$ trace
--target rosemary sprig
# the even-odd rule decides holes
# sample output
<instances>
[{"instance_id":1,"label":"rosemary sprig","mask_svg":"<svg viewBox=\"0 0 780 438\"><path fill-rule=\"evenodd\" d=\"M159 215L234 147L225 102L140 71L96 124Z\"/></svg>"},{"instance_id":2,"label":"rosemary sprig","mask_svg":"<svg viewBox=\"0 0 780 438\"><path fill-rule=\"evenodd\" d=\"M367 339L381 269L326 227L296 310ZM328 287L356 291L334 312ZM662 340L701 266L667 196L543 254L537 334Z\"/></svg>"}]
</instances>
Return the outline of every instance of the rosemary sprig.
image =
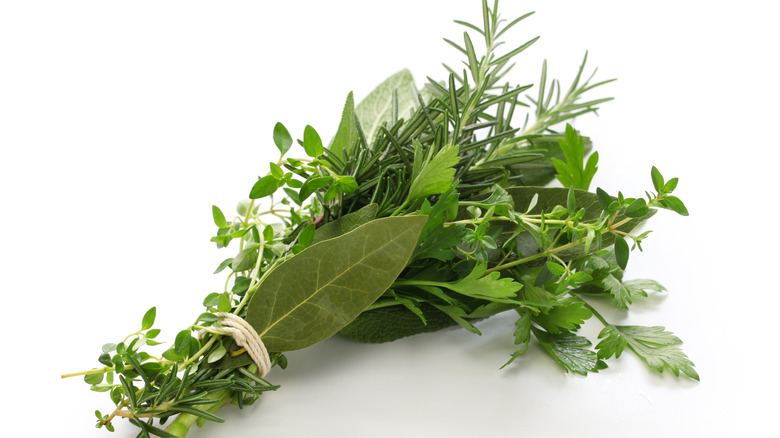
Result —
<instances>
[{"instance_id":1,"label":"rosemary sprig","mask_svg":"<svg viewBox=\"0 0 780 438\"><path fill-rule=\"evenodd\" d=\"M666 369L698 379L692 364L678 347L678 339L661 329L613 326L582 297L610 297L617 308L626 309L636 297L664 288L652 280L624 281L630 250L627 238L638 250L648 234L632 231L660 208L687 215L685 205L673 195L678 179L666 180L654 166L651 173L654 192L635 198L587 191L597 168L597 153L584 160L593 145L565 122L596 110L611 98L583 99L586 94L612 80L594 81L595 71L583 81L587 53L572 84L564 90L556 79L548 82L545 61L537 88L504 82L516 56L532 45L538 37L504 51L502 39L531 13L506 22L500 17L497 2L482 2L482 24L456 21L466 29L461 43L445 40L465 57L462 73L449 66L446 81L430 79L419 93L408 71L393 75L366 99L383 105L354 104L351 93L347 98L337 134L327 148L315 129L307 125L299 142L306 158L290 158L294 138L281 122L274 127L273 141L281 155L257 181L230 221L217 205L211 209L217 232L211 239L218 248L237 247L237 253L221 262L214 273L228 272L223 291L208 294L203 301L205 311L176 335L173 344L158 357L146 350L158 344L155 307L142 316L141 328L118 343L104 345L98 360L103 367L62 376L83 376L93 391L108 392L114 408L106 414L96 410L97 426L112 430L115 418L126 418L140 429L139 436L184 437L193 423L222 422L215 412L224 404L251 405L264 392L278 389L257 374L257 368L245 352L219 328L222 312L232 313L250 323L271 352L272 366L287 367L284 352L312 345L340 330L356 339L377 342L426 331L428 322L458 325L479 334L471 321L513 308L519 316L514 338L519 347L507 364L526 352L532 334L553 359L569 372L584 374L606 368L605 360L628 347L659 371ZM595 352L587 340L575 334L582 323L594 315L606 326ZM416 323L400 327L398 321L412 313ZM378 324L382 333L363 331L367 323ZM541 188L556 177L564 188ZM517 111L527 111L522 124L515 123ZM531 90L530 105L520 99Z\"/></svg>"}]
</instances>

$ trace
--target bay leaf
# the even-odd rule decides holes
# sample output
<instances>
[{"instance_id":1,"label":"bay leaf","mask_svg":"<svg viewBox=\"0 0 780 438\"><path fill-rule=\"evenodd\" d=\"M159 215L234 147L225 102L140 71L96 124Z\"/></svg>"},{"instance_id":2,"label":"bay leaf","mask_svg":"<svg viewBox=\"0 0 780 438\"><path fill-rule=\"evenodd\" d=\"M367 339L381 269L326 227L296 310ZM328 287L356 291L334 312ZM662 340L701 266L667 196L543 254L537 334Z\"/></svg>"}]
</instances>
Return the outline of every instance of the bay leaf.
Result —
<instances>
[{"instance_id":1,"label":"bay leaf","mask_svg":"<svg viewBox=\"0 0 780 438\"><path fill-rule=\"evenodd\" d=\"M340 236L350 231L375 219L378 211L378 204L372 203L354 212L345 215L333 221L325 223L315 231L313 243L314 243Z\"/></svg>"},{"instance_id":2,"label":"bay leaf","mask_svg":"<svg viewBox=\"0 0 780 438\"><path fill-rule=\"evenodd\" d=\"M278 352L302 349L328 338L352 321L393 283L409 261L427 217L419 216L392 217L373 220L341 236L319 242L280 264L269 273L248 303L246 319L256 330L269 351Z\"/></svg>"}]
</instances>

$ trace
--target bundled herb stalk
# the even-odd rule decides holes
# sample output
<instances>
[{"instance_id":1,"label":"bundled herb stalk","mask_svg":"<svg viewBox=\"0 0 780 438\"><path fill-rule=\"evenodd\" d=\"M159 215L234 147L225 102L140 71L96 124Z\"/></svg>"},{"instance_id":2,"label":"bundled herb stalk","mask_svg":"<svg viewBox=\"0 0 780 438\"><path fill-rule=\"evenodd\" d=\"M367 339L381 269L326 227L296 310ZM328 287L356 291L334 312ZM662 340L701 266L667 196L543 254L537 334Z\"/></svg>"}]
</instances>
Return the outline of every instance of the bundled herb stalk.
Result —
<instances>
[{"instance_id":1,"label":"bundled herb stalk","mask_svg":"<svg viewBox=\"0 0 780 438\"><path fill-rule=\"evenodd\" d=\"M447 67L450 75L442 82L431 79L418 91L408 70L389 78L356 106L351 93L347 98L338 130L327 148L313 127L307 125L299 142L307 157L288 158L294 140L281 122L274 127L273 140L281 155L267 175L260 177L230 219L214 205L215 245L237 251L215 270L228 273L225 290L206 295L203 313L176 335L173 344L158 357L145 350L159 343L153 307L142 318L141 329L116 344L105 344L98 359L103 367L79 373L94 391L107 392L114 406L106 414L96 410L97 426L112 430L116 417L125 417L140 429L139 436L183 437L194 422L223 421L216 413L223 404L250 405L264 392L278 389L264 378L268 367L286 367L285 352L305 348L340 332L360 342L384 342L457 324L480 335L474 321L505 311L516 312L515 349L504 367L526 352L533 337L565 371L584 375L606 368L606 360L629 349L659 373L666 370L698 380L693 364L679 348L680 340L662 327L620 326L610 323L591 306L591 300L610 300L617 309L627 309L637 297L665 290L657 281L623 279L630 252L639 248L648 234L633 231L660 208L687 215L685 205L673 195L678 178L665 179L654 166L651 171L652 189L636 198L589 188L599 160L590 140L563 122L591 112L610 98L586 99L582 96L607 82L584 77L585 60L568 88L546 78L546 64L534 92L531 85L514 86L503 81L516 56L534 43L536 38L510 50L498 50L504 34L531 14L508 21L499 18L497 0L491 8L484 0L481 25L457 21L467 28L461 44L445 40L463 54L466 68L460 71ZM584 322L594 317L604 325L594 350L589 340L576 334ZM544 187L555 179L564 187Z\"/></svg>"}]
</instances>

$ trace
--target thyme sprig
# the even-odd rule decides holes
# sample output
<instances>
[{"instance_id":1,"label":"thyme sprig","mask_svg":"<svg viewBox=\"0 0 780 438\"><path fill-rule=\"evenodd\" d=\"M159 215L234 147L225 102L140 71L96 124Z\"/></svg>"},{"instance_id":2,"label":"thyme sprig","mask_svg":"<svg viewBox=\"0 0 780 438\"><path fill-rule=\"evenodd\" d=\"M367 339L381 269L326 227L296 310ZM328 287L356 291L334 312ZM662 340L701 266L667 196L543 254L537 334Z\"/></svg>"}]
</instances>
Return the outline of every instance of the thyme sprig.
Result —
<instances>
[{"instance_id":1,"label":"thyme sprig","mask_svg":"<svg viewBox=\"0 0 780 438\"><path fill-rule=\"evenodd\" d=\"M221 335L219 312L233 313L254 326L269 348L273 366L286 367L284 352L309 346L339 331L359 341L382 342L456 323L477 334L476 320L511 309L518 314L514 339L518 347L505 366L525 353L533 336L559 365L569 372L585 374L606 368L606 358L619 357L626 346L659 372L665 369L699 379L690 360L679 349L680 340L663 328L611 325L587 300L609 298L618 309L627 309L636 299L665 289L653 280L622 280L632 249L639 249L649 233L633 231L660 208L688 215L685 205L673 194L679 179L665 180L656 167L651 168L652 190L636 198L588 190L599 161L590 141L565 122L595 111L611 98L584 97L612 80L594 81L595 71L584 80L587 53L572 83L564 89L558 80L548 81L546 60L537 89L504 81L517 56L538 40L538 36L505 51L502 39L531 13L508 21L501 18L497 2L482 1L482 24L455 21L466 29L462 43L444 40L464 56L464 71L445 65L448 75L442 82L430 78L418 92L409 72L399 72L377 88L364 102L355 106L351 92L347 98L338 131L327 148L315 129L307 125L299 142L306 157L288 157L295 142L282 122L275 125L272 138L280 156L255 183L232 217L215 205L211 212L218 232L211 239L218 248L237 247L237 254L222 261L214 273L228 272L223 291L208 294L203 300L204 312L176 335L173 344L156 357L148 348L159 345L154 306L142 317L141 328L117 343L104 345L97 361L104 366L63 376L82 376L93 391L108 393L114 407L106 413L96 410L97 426L114 431L113 421L124 417L140 429L139 436L183 437L194 423L224 421L215 414L226 402L242 407L254 403L261 394L278 388L256 374L257 368L229 336ZM605 325L595 352L589 340L576 334L582 323L593 316ZM543 187L556 178L564 187ZM520 124L515 113L526 111ZM289 306L274 314L275 306ZM349 289L348 299L338 294Z\"/></svg>"}]
</instances>

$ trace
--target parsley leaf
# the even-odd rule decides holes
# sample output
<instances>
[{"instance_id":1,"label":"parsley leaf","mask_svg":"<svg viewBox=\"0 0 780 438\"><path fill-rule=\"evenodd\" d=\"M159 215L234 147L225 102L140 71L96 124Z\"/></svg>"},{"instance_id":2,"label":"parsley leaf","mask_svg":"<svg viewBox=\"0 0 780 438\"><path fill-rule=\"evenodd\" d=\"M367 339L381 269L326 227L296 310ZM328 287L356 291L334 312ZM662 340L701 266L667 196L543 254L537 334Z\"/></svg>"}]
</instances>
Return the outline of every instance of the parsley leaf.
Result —
<instances>
[{"instance_id":1,"label":"parsley leaf","mask_svg":"<svg viewBox=\"0 0 780 438\"><path fill-rule=\"evenodd\" d=\"M584 337L578 336L570 332L563 332L554 334L532 327L531 329L537 339L550 356L564 368L568 372L585 375L589 372L597 372L608 367L595 352L587 348L591 345L590 341Z\"/></svg>"},{"instance_id":2,"label":"parsley leaf","mask_svg":"<svg viewBox=\"0 0 780 438\"><path fill-rule=\"evenodd\" d=\"M523 288L521 284L514 281L510 278L499 278L500 272L491 272L490 274L483 276L487 268L487 263L481 263L476 265L470 274L466 277L456 282L446 284L444 286L456 292L472 297L485 299L498 302L504 300L514 304L514 300L505 300L516 295L516 292Z\"/></svg>"},{"instance_id":3,"label":"parsley leaf","mask_svg":"<svg viewBox=\"0 0 780 438\"><path fill-rule=\"evenodd\" d=\"M531 322L531 312L518 310L520 317L515 323L516 329L514 332L514 343L521 346L519 349L512 353L510 359L500 368L502 369L512 363L513 361L527 352L530 340Z\"/></svg>"},{"instance_id":4,"label":"parsley leaf","mask_svg":"<svg viewBox=\"0 0 780 438\"><path fill-rule=\"evenodd\" d=\"M618 359L626 345L652 368L661 373L665 368L671 370L675 376L679 376L680 372L695 380L700 380L693 363L682 351L679 347L683 342L671 332L665 331L665 327L657 326L650 327L642 326L622 326L608 325L599 333L599 338L603 340L596 346L599 359L607 359L614 355Z\"/></svg>"},{"instance_id":5,"label":"parsley leaf","mask_svg":"<svg viewBox=\"0 0 780 438\"><path fill-rule=\"evenodd\" d=\"M534 321L552 334L558 334L564 331L577 330L584 321L590 318L593 314L589 309L585 308L583 301L575 301L575 298L571 297L560 301L546 312L535 316Z\"/></svg>"},{"instance_id":6,"label":"parsley leaf","mask_svg":"<svg viewBox=\"0 0 780 438\"><path fill-rule=\"evenodd\" d=\"M628 304L632 304L632 297L630 292L620 280L612 274L607 274L601 281L603 288L613 296L615 307L618 309L628 309Z\"/></svg>"},{"instance_id":7,"label":"parsley leaf","mask_svg":"<svg viewBox=\"0 0 780 438\"><path fill-rule=\"evenodd\" d=\"M570 124L567 124L565 135L559 139L559 144L565 158L565 162L556 158L552 158L551 160L557 172L556 178L566 187L572 187L578 189L587 190L597 170L598 157L598 153L594 152L583 166L585 150L584 140Z\"/></svg>"},{"instance_id":8,"label":"parsley leaf","mask_svg":"<svg viewBox=\"0 0 780 438\"><path fill-rule=\"evenodd\" d=\"M419 172L414 175L408 195L408 200L415 200L442 193L452 186L455 169L453 168L460 160L458 147L454 145L450 144L445 146L434 155L421 165Z\"/></svg>"}]
</instances>

